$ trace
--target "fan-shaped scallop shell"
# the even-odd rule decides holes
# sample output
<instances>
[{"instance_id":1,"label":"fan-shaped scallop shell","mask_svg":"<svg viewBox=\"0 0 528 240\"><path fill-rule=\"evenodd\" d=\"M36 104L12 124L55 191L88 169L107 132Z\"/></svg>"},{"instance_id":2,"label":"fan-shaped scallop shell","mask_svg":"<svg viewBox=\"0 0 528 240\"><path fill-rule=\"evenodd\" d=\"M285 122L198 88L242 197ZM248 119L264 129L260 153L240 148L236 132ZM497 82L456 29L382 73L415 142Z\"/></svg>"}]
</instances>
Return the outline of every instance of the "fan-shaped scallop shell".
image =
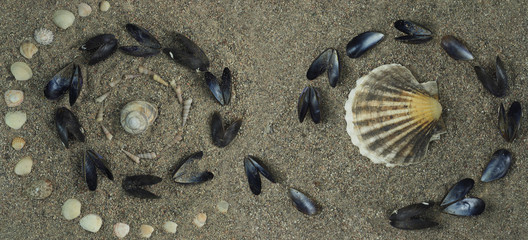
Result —
<instances>
[{"instance_id":1,"label":"fan-shaped scallop shell","mask_svg":"<svg viewBox=\"0 0 528 240\"><path fill-rule=\"evenodd\" d=\"M144 101L134 101L127 104L121 111L121 116L120 120L121 124L126 131L132 134L138 134L144 132L154 121L158 115L158 111L156 107L152 104Z\"/></svg>"},{"instance_id":2,"label":"fan-shaped scallop shell","mask_svg":"<svg viewBox=\"0 0 528 240\"><path fill-rule=\"evenodd\" d=\"M359 147L360 153L375 163L384 163L387 167L408 165L420 162L426 153L430 141L439 139L439 134L443 133L443 122L441 118L442 108L438 100L438 92L436 80L420 84L408 69L398 64L382 65L356 81L356 88L351 91L345 105L347 126L347 132L351 136L353 144Z\"/></svg>"}]
</instances>

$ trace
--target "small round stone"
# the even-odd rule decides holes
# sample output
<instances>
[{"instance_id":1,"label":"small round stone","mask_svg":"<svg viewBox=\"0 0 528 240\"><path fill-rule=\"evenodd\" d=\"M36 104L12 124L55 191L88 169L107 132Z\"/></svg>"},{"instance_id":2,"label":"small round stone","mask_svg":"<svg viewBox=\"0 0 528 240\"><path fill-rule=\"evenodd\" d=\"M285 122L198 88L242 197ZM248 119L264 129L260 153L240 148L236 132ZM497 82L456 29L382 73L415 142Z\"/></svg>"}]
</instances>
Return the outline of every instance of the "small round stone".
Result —
<instances>
[{"instance_id":1,"label":"small round stone","mask_svg":"<svg viewBox=\"0 0 528 240\"><path fill-rule=\"evenodd\" d=\"M26 142L22 137L15 137L12 141L12 145L13 149L17 150L17 151L22 149L25 146Z\"/></svg>"},{"instance_id":2,"label":"small round stone","mask_svg":"<svg viewBox=\"0 0 528 240\"><path fill-rule=\"evenodd\" d=\"M44 199L50 196L53 190L53 188L52 184L50 180L44 179L46 180L39 180L35 181L27 188L25 192L32 198L35 199Z\"/></svg>"},{"instance_id":3,"label":"small round stone","mask_svg":"<svg viewBox=\"0 0 528 240\"><path fill-rule=\"evenodd\" d=\"M23 158L16 164L14 171L15 173L16 174L20 176L28 175L31 172L33 163L32 158L29 156L27 156Z\"/></svg>"},{"instance_id":4,"label":"small round stone","mask_svg":"<svg viewBox=\"0 0 528 240\"><path fill-rule=\"evenodd\" d=\"M164 223L163 228L167 233L174 233L172 234L176 233L177 227L178 226L175 222L169 221L168 221Z\"/></svg>"},{"instance_id":5,"label":"small round stone","mask_svg":"<svg viewBox=\"0 0 528 240\"><path fill-rule=\"evenodd\" d=\"M118 238L124 238L129 232L130 228L128 224L122 223L116 223L113 228L114 232L114 235Z\"/></svg>"},{"instance_id":6,"label":"small round stone","mask_svg":"<svg viewBox=\"0 0 528 240\"><path fill-rule=\"evenodd\" d=\"M154 228L152 226L148 225L141 225L140 230L139 236L143 238L150 238L154 230Z\"/></svg>"},{"instance_id":7,"label":"small round stone","mask_svg":"<svg viewBox=\"0 0 528 240\"><path fill-rule=\"evenodd\" d=\"M34 33L34 38L36 42L42 45L48 45L52 43L53 41L53 32L50 31L50 30L43 28L39 28L41 29L36 29Z\"/></svg>"},{"instance_id":8,"label":"small round stone","mask_svg":"<svg viewBox=\"0 0 528 240\"><path fill-rule=\"evenodd\" d=\"M15 78L17 80L22 81L29 80L32 76L32 71L31 69L26 63L22 62L16 62L12 64L10 68L12 74Z\"/></svg>"},{"instance_id":9,"label":"small round stone","mask_svg":"<svg viewBox=\"0 0 528 240\"><path fill-rule=\"evenodd\" d=\"M17 111L13 112L7 112L4 119L6 124L7 125L13 129L18 130L16 129L20 129L27 119L26 113L21 111Z\"/></svg>"},{"instance_id":10,"label":"small round stone","mask_svg":"<svg viewBox=\"0 0 528 240\"><path fill-rule=\"evenodd\" d=\"M227 213L229 207L229 203L223 200L222 200L218 202L216 208L217 206L217 210L221 213Z\"/></svg>"},{"instance_id":11,"label":"small round stone","mask_svg":"<svg viewBox=\"0 0 528 240\"><path fill-rule=\"evenodd\" d=\"M193 225L194 224L198 227L200 228L204 226L206 222L207 218L207 215L204 213L201 213L197 214L193 221Z\"/></svg>"},{"instance_id":12,"label":"small round stone","mask_svg":"<svg viewBox=\"0 0 528 240\"><path fill-rule=\"evenodd\" d=\"M79 200L75 199L69 199L63 204L62 209L62 215L63 215L65 219L70 220L77 218L80 214L81 210L81 204Z\"/></svg>"},{"instance_id":13,"label":"small round stone","mask_svg":"<svg viewBox=\"0 0 528 240\"><path fill-rule=\"evenodd\" d=\"M101 217L95 214L89 214L81 218L80 222L79 222L82 228L90 232L94 232L92 233L98 232L102 225L102 223L103 221Z\"/></svg>"},{"instance_id":14,"label":"small round stone","mask_svg":"<svg viewBox=\"0 0 528 240\"><path fill-rule=\"evenodd\" d=\"M56 10L53 15L53 22L60 28L64 30L70 27L73 23L75 19L75 17L73 13L67 10Z\"/></svg>"},{"instance_id":15,"label":"small round stone","mask_svg":"<svg viewBox=\"0 0 528 240\"><path fill-rule=\"evenodd\" d=\"M80 3L78 6L78 13L80 17L86 17L90 15L92 11L92 9L88 4L84 3Z\"/></svg>"},{"instance_id":16,"label":"small round stone","mask_svg":"<svg viewBox=\"0 0 528 240\"><path fill-rule=\"evenodd\" d=\"M107 1L102 1L100 4L100 11L104 12L108 11L110 7L110 3Z\"/></svg>"}]
</instances>

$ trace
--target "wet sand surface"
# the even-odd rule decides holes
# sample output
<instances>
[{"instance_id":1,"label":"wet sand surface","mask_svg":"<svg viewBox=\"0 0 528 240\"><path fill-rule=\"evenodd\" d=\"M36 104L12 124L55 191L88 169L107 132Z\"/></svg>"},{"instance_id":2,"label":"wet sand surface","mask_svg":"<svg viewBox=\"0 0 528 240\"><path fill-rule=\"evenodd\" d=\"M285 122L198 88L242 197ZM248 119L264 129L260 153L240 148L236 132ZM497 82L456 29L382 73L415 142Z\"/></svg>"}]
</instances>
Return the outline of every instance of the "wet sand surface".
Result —
<instances>
[{"instance_id":1,"label":"wet sand surface","mask_svg":"<svg viewBox=\"0 0 528 240\"><path fill-rule=\"evenodd\" d=\"M0 90L16 89L25 91L25 99L21 106L9 109L2 100L1 118L9 111L23 110L29 118L20 130L13 130L4 123L0 124L0 236L4 239L114 239L112 226L120 221L130 225L129 239L137 239L140 224L154 225L153 239L493 239L520 239L528 234L526 220L528 213L526 188L527 124L523 118L519 135L513 143L507 143L497 131L497 108L501 102L508 106L515 100L527 105L528 35L527 7L524 1L316 1L125 1L111 1L110 11L100 12L97 1L86 1L93 9L91 16L80 18L77 13L78 1L1 1L0 32ZM420 82L437 80L447 133L438 141L431 144L425 162L413 166L389 168L374 164L361 155L346 132L344 104L357 79L378 66L397 62L409 68ZM176 64L164 54L145 59L117 53L105 61L86 68L84 88L77 102L71 109L79 118L86 132L86 143L74 142L68 150L60 143L53 120L56 108L68 105L67 97L57 102L44 99L43 88L53 75L77 56L87 57L77 49L89 38L102 33L114 33L122 45L137 45L124 28L128 22L147 28L165 47L172 44L172 32L183 33L199 45L211 60L210 71L219 77L225 66L233 71L233 97L229 106L219 106L205 85L203 75ZM432 217L440 226L419 231L402 231L389 226L388 217L392 211L410 204L425 201L439 202L453 184L466 177L476 179L475 187L470 194L486 201L486 211L478 217L457 217L439 213ZM127 74L136 74L141 64L167 80L174 80L182 86L184 98L194 98L190 116L181 142L163 152L164 147L171 142L181 124L181 108L172 89L163 86L144 76L122 82L114 89L107 84ZM137 135L126 134L119 122L119 111L125 104L134 100L144 100L157 105L160 115L145 133ZM199 150L205 151L201 165L215 174L213 181L193 186L178 185L170 179L170 170L181 158ZM325 75L309 82L305 77L308 67L316 56L328 47L336 48L341 55L342 76L336 88L331 88ZM80 163L85 149L93 149L108 159L115 177L113 183L99 173L99 186L95 192L89 191L81 176ZM473 66L480 65L493 74L496 55L502 58L510 78L510 92L500 100L487 92L476 78ZM251 194L244 172L243 159L248 154L257 156L267 163L278 179L278 185L264 180L262 193L258 196ZM226 149L212 145L209 122L214 111L219 111L227 123L243 117L243 125L236 139ZM309 120L299 124L297 117L297 98L305 86L316 86L321 92L322 123L316 125ZM120 184L127 175L152 174L163 178L163 182L148 189L162 197L157 200L143 200L126 196ZM432 41L418 45L406 45L392 39L402 34L391 26L397 19L409 19L425 25L436 34ZM506 178L487 184L478 181L493 151L502 148L509 149L515 157ZM61 216L61 206L68 198L77 198L82 204L81 217L92 212L103 217L103 225L98 233L90 233L80 227L78 218L68 221ZM379 31L386 34L384 41L358 59L350 59L345 54L346 43L364 31ZM19 46L25 40L32 40L34 30L42 27L52 30L55 38L51 45L39 47L38 53L29 61L20 55ZM451 34L462 40L475 56L475 60L465 62L452 60L440 47L440 37ZM300 189L320 205L320 213L314 216L303 215L293 207L287 195L288 186ZM33 200L24 194L24 189L37 179L50 179L55 189L45 200ZM100 105L94 99L108 91L112 91L105 103L104 125L114 134L114 140L108 142L95 118ZM67 9L77 15L74 24L66 30L59 29L52 22L53 11ZM9 71L10 65L17 61L27 62L34 72L29 81L16 81ZM157 152L162 157L135 164L120 151L120 141L130 153ZM23 177L15 175L13 169L20 158L30 155L34 162L32 173ZM11 148L11 139L19 135L27 140L27 146L18 152ZM201 229L192 224L193 217L201 212L207 213L207 223ZM175 235L164 232L161 226L170 219L179 225ZM227 214L219 213L214 207L221 199L230 203Z\"/></svg>"}]
</instances>

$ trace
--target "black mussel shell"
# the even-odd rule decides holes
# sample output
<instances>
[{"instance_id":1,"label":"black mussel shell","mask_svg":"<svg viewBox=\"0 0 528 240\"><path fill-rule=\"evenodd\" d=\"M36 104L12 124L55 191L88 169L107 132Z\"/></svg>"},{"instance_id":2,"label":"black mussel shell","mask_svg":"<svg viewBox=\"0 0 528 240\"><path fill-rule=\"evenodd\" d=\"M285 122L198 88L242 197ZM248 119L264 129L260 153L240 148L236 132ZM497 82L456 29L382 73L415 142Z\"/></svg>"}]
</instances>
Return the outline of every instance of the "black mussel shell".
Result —
<instances>
[{"instance_id":1,"label":"black mussel shell","mask_svg":"<svg viewBox=\"0 0 528 240\"><path fill-rule=\"evenodd\" d=\"M332 54L329 60L327 73L328 75L329 84L334 88L336 86L340 76L340 69L339 56L337 50L333 49Z\"/></svg>"},{"instance_id":2,"label":"black mussel shell","mask_svg":"<svg viewBox=\"0 0 528 240\"><path fill-rule=\"evenodd\" d=\"M82 167L82 173L90 191L95 191L97 187L97 176L96 167L93 161L93 158L89 156L88 152L87 151L84 155Z\"/></svg>"},{"instance_id":3,"label":"black mussel shell","mask_svg":"<svg viewBox=\"0 0 528 240\"><path fill-rule=\"evenodd\" d=\"M223 95L222 90L219 83L218 82L217 78L211 73L207 71L204 75L206 83L217 101L222 105L224 105L225 104Z\"/></svg>"},{"instance_id":4,"label":"black mussel shell","mask_svg":"<svg viewBox=\"0 0 528 240\"><path fill-rule=\"evenodd\" d=\"M88 40L85 44L80 47L80 50L84 50L89 51L93 53L88 62L88 65L93 65L110 57L117 49L118 45L118 41L113 34L102 34L94 37Z\"/></svg>"},{"instance_id":5,"label":"black mussel shell","mask_svg":"<svg viewBox=\"0 0 528 240\"><path fill-rule=\"evenodd\" d=\"M72 84L71 85L72 69L73 69L72 64L68 64L67 66L62 69L55 75L53 77L47 84L44 90L44 94L46 98L50 100L54 100L58 99L71 88Z\"/></svg>"},{"instance_id":6,"label":"black mussel shell","mask_svg":"<svg viewBox=\"0 0 528 240\"><path fill-rule=\"evenodd\" d=\"M175 38L175 42L177 46L174 48L164 48L163 50L167 55L178 63L197 71L207 71L210 64L209 60L205 54L202 49L189 39L182 34L176 33Z\"/></svg>"},{"instance_id":7,"label":"black mussel shell","mask_svg":"<svg viewBox=\"0 0 528 240\"><path fill-rule=\"evenodd\" d=\"M505 97L508 87L507 76L502 62L499 57L497 57L496 68L496 77L495 79L488 75L486 71L482 67L478 66L474 67L476 73L479 80L487 90L495 96L500 97Z\"/></svg>"},{"instance_id":8,"label":"black mussel shell","mask_svg":"<svg viewBox=\"0 0 528 240\"><path fill-rule=\"evenodd\" d=\"M289 196L293 202L294 206L301 212L308 215L313 215L317 213L317 208L315 204L312 200L302 193L296 189L290 188L289 191Z\"/></svg>"},{"instance_id":9,"label":"black mussel shell","mask_svg":"<svg viewBox=\"0 0 528 240\"><path fill-rule=\"evenodd\" d=\"M424 214L426 210L430 209L433 205L433 203L425 202L421 202L423 203L412 204L408 206L399 209L395 211L390 215L389 220L393 221L398 220L405 220L417 217L420 215Z\"/></svg>"},{"instance_id":10,"label":"black mussel shell","mask_svg":"<svg viewBox=\"0 0 528 240\"><path fill-rule=\"evenodd\" d=\"M480 215L485 209L485 205L484 201L478 198L465 198L449 206L443 210L445 212L453 215L460 216L473 216Z\"/></svg>"},{"instance_id":11,"label":"black mussel shell","mask_svg":"<svg viewBox=\"0 0 528 240\"><path fill-rule=\"evenodd\" d=\"M442 201L443 202L439 205L442 206L448 205L450 204L458 201L465 197L473 187L474 185L474 180L469 178L464 178L466 179L461 180L454 185L447 194Z\"/></svg>"},{"instance_id":12,"label":"black mussel shell","mask_svg":"<svg viewBox=\"0 0 528 240\"><path fill-rule=\"evenodd\" d=\"M140 188L141 186L152 185L156 184L162 181L162 179L156 176L150 175L135 175L133 176L128 176L124 179L122 183L122 187L128 195L139 198L144 199L157 199L161 197L158 196L149 191Z\"/></svg>"},{"instance_id":13,"label":"black mussel shell","mask_svg":"<svg viewBox=\"0 0 528 240\"><path fill-rule=\"evenodd\" d=\"M333 48L329 48L325 50L313 61L308 70L306 76L309 80L312 80L316 78L326 71L331 57L332 56Z\"/></svg>"},{"instance_id":14,"label":"black mussel shell","mask_svg":"<svg viewBox=\"0 0 528 240\"><path fill-rule=\"evenodd\" d=\"M359 57L367 51L372 48L384 38L384 34L377 32L364 32L353 38L347 45L346 50L346 54L351 58L357 58Z\"/></svg>"},{"instance_id":15,"label":"black mussel shell","mask_svg":"<svg viewBox=\"0 0 528 240\"><path fill-rule=\"evenodd\" d=\"M113 175L109 168L106 165L104 161L105 161L103 157L94 151L92 150L87 150L86 153L89 158L91 158L92 161L94 165L104 173L109 179L113 181L114 179Z\"/></svg>"},{"instance_id":16,"label":"black mussel shell","mask_svg":"<svg viewBox=\"0 0 528 240\"><path fill-rule=\"evenodd\" d=\"M263 176L273 183L277 183L276 182L270 171L268 169L262 162L261 160L254 156L250 155L249 155L246 157L260 173Z\"/></svg>"},{"instance_id":17,"label":"black mussel shell","mask_svg":"<svg viewBox=\"0 0 528 240\"><path fill-rule=\"evenodd\" d=\"M245 171L248 181L251 192L255 195L259 195L261 192L261 180L258 169L254 166L252 162L249 158L245 158L244 161L244 165Z\"/></svg>"},{"instance_id":18,"label":"black mussel shell","mask_svg":"<svg viewBox=\"0 0 528 240\"><path fill-rule=\"evenodd\" d=\"M199 160L203 157L203 153L204 152L200 151L182 159L177 165L174 170L172 175L175 182L182 184L196 184L205 182L211 180L214 176L212 172L206 171L197 171L193 169L193 164L195 160Z\"/></svg>"},{"instance_id":19,"label":"black mussel shell","mask_svg":"<svg viewBox=\"0 0 528 240\"><path fill-rule=\"evenodd\" d=\"M405 43L412 44L421 44L430 41L434 37L430 36L412 35L406 35L404 36L396 37L395 40Z\"/></svg>"},{"instance_id":20,"label":"black mussel shell","mask_svg":"<svg viewBox=\"0 0 528 240\"><path fill-rule=\"evenodd\" d=\"M312 119L315 124L319 123L321 119L320 109L320 105L319 101L320 97L319 93L315 88L311 87L310 92L309 104L310 114Z\"/></svg>"},{"instance_id":21,"label":"black mussel shell","mask_svg":"<svg viewBox=\"0 0 528 240\"><path fill-rule=\"evenodd\" d=\"M512 155L510 151L504 149L500 149L495 152L492 156L490 161L485 169L482 174L481 179L482 182L490 182L501 178L505 176L511 164L512 159Z\"/></svg>"},{"instance_id":22,"label":"black mussel shell","mask_svg":"<svg viewBox=\"0 0 528 240\"><path fill-rule=\"evenodd\" d=\"M428 36L432 35L432 32L426 28L414 22L407 20L398 20L394 23L394 27L400 31L404 33L409 35Z\"/></svg>"},{"instance_id":23,"label":"black mussel shell","mask_svg":"<svg viewBox=\"0 0 528 240\"><path fill-rule=\"evenodd\" d=\"M69 100L70 106L73 106L80 94L83 84L83 80L82 71L79 65L75 64L73 66L74 70L71 78L71 83L69 87Z\"/></svg>"},{"instance_id":24,"label":"black mussel shell","mask_svg":"<svg viewBox=\"0 0 528 240\"><path fill-rule=\"evenodd\" d=\"M142 45L146 47L151 48L160 49L161 45L157 39L145 29L134 24L126 24L126 29L131 36Z\"/></svg>"},{"instance_id":25,"label":"black mussel shell","mask_svg":"<svg viewBox=\"0 0 528 240\"><path fill-rule=\"evenodd\" d=\"M401 220L390 221L391 226L392 226L399 229L406 230L418 230L433 227L438 225L438 223L424 219L420 219L419 218L415 219L411 219Z\"/></svg>"},{"instance_id":26,"label":"black mussel shell","mask_svg":"<svg viewBox=\"0 0 528 240\"><path fill-rule=\"evenodd\" d=\"M503 105L501 104L499 108L498 125L499 130L504 139L508 142L513 142L518 132L520 127L520 123L522 115L522 110L521 106L519 102L513 102L510 107L507 114L506 113Z\"/></svg>"},{"instance_id":27,"label":"black mussel shell","mask_svg":"<svg viewBox=\"0 0 528 240\"><path fill-rule=\"evenodd\" d=\"M224 129L220 114L216 111L213 115L211 122L211 133L213 141L213 144L221 148L227 146L236 136L242 124L242 119L237 120L231 124L228 128L224 130Z\"/></svg>"},{"instance_id":28,"label":"black mussel shell","mask_svg":"<svg viewBox=\"0 0 528 240\"><path fill-rule=\"evenodd\" d=\"M73 138L82 142L84 142L85 138L82 127L79 122L76 116L68 109L64 107L60 107L56 112L55 117L55 124L60 138L65 147L68 148L69 146L69 140Z\"/></svg>"},{"instance_id":29,"label":"black mussel shell","mask_svg":"<svg viewBox=\"0 0 528 240\"><path fill-rule=\"evenodd\" d=\"M231 72L229 68L225 67L223 71L222 78L221 88L224 102L225 105L228 105L230 103L231 93Z\"/></svg>"},{"instance_id":30,"label":"black mussel shell","mask_svg":"<svg viewBox=\"0 0 528 240\"><path fill-rule=\"evenodd\" d=\"M466 46L453 36L447 35L448 36L444 36L441 40L441 45L442 47L446 52L449 56L456 60L473 60L474 58L473 54L468 50Z\"/></svg>"},{"instance_id":31,"label":"black mussel shell","mask_svg":"<svg viewBox=\"0 0 528 240\"><path fill-rule=\"evenodd\" d=\"M124 53L128 55L140 57L148 57L156 55L160 52L160 49L152 48L141 46L122 46L118 48Z\"/></svg>"},{"instance_id":32,"label":"black mussel shell","mask_svg":"<svg viewBox=\"0 0 528 240\"><path fill-rule=\"evenodd\" d=\"M310 87L305 87L299 97L297 108L298 112L298 117L300 122L302 123L304 120L309 108L310 102L310 91L311 93Z\"/></svg>"}]
</instances>

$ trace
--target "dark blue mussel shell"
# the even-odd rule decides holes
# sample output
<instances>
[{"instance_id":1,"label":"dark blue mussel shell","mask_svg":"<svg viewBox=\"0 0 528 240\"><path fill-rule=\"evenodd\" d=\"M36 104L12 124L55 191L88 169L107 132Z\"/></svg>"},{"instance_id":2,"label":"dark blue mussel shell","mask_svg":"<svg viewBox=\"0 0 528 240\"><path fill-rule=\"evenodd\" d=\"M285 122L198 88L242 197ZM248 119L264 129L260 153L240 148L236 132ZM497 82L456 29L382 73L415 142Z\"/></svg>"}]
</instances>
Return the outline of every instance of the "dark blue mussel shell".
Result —
<instances>
[{"instance_id":1,"label":"dark blue mussel shell","mask_svg":"<svg viewBox=\"0 0 528 240\"><path fill-rule=\"evenodd\" d=\"M512 159L512 155L510 151L504 149L500 149L495 152L492 156L490 161L487 166L483 172L481 179L482 182L488 182L499 179L505 176L511 164Z\"/></svg>"},{"instance_id":2,"label":"dark blue mussel shell","mask_svg":"<svg viewBox=\"0 0 528 240\"><path fill-rule=\"evenodd\" d=\"M124 53L128 55L139 57L148 57L156 55L160 53L160 49L151 48L142 46L122 46L118 48Z\"/></svg>"},{"instance_id":3,"label":"dark blue mussel shell","mask_svg":"<svg viewBox=\"0 0 528 240\"><path fill-rule=\"evenodd\" d=\"M67 66L62 69L55 75L53 77L47 84L44 90L44 94L47 99L52 100L56 100L58 99L65 93L69 90L71 85L72 69L72 64L68 64Z\"/></svg>"},{"instance_id":4,"label":"dark blue mussel shell","mask_svg":"<svg viewBox=\"0 0 528 240\"><path fill-rule=\"evenodd\" d=\"M142 45L146 47L151 48L160 49L161 45L157 39L147 30L141 27L134 24L126 24L126 29L131 36Z\"/></svg>"},{"instance_id":5,"label":"dark blue mussel shell","mask_svg":"<svg viewBox=\"0 0 528 240\"><path fill-rule=\"evenodd\" d=\"M97 187L97 168L101 170L110 180L113 180L113 175L112 173L105 164L103 157L92 150L87 150L84 156L82 169L84 177L90 191L95 191Z\"/></svg>"},{"instance_id":6,"label":"dark blue mussel shell","mask_svg":"<svg viewBox=\"0 0 528 240\"><path fill-rule=\"evenodd\" d=\"M408 35L427 36L433 35L432 34L432 32L426 28L422 26L417 23L407 20L398 20L394 23L394 27L400 31Z\"/></svg>"},{"instance_id":7,"label":"dark blue mussel shell","mask_svg":"<svg viewBox=\"0 0 528 240\"><path fill-rule=\"evenodd\" d=\"M199 160L203 158L203 153L204 152L200 151L182 159L176 166L172 174L173 178L177 183L184 184L196 184L205 182L211 180L214 176L212 172L206 171L197 171L193 168L193 164L195 160Z\"/></svg>"},{"instance_id":8,"label":"dark blue mussel shell","mask_svg":"<svg viewBox=\"0 0 528 240\"><path fill-rule=\"evenodd\" d=\"M311 87L310 91L310 105L309 103L310 113L311 117L314 123L320 123L321 118L320 107L319 101L320 97L319 93L315 88Z\"/></svg>"},{"instance_id":9,"label":"dark blue mussel shell","mask_svg":"<svg viewBox=\"0 0 528 240\"><path fill-rule=\"evenodd\" d=\"M352 39L347 45L346 50L346 54L351 58L357 58L359 57L367 51L372 48L384 38L384 34L377 32L372 32L368 31L370 32L365 32L360 34Z\"/></svg>"},{"instance_id":10,"label":"dark blue mussel shell","mask_svg":"<svg viewBox=\"0 0 528 240\"><path fill-rule=\"evenodd\" d=\"M296 189L290 188L289 191L289 196L293 202L294 206L298 209L297 210L305 214L309 215L313 215L317 213L317 208L315 204L312 200L302 193Z\"/></svg>"},{"instance_id":11,"label":"dark blue mussel shell","mask_svg":"<svg viewBox=\"0 0 528 240\"><path fill-rule=\"evenodd\" d=\"M327 71L329 83L333 88L336 87L338 81L340 76L340 67L339 56L337 50L333 49L332 54L329 60L328 65L328 69Z\"/></svg>"},{"instance_id":12,"label":"dark blue mussel shell","mask_svg":"<svg viewBox=\"0 0 528 240\"><path fill-rule=\"evenodd\" d=\"M417 230L437 226L438 223L429 220L422 217L433 205L432 203L424 202L423 203L413 204L397 210L392 214L391 214L389 218L391 226L399 229L408 230Z\"/></svg>"},{"instance_id":13,"label":"dark blue mussel shell","mask_svg":"<svg viewBox=\"0 0 528 240\"><path fill-rule=\"evenodd\" d=\"M498 125L499 130L504 139L508 142L513 142L516 137L518 132L520 128L520 124L522 115L522 111L521 104L516 101L511 104L507 114L506 113L502 102L499 108Z\"/></svg>"},{"instance_id":14,"label":"dark blue mussel shell","mask_svg":"<svg viewBox=\"0 0 528 240\"><path fill-rule=\"evenodd\" d=\"M93 53L88 62L88 65L93 65L110 57L117 49L118 45L118 41L113 34L102 34L91 38L83 45L79 49L91 52Z\"/></svg>"},{"instance_id":15,"label":"dark blue mussel shell","mask_svg":"<svg viewBox=\"0 0 528 240\"><path fill-rule=\"evenodd\" d=\"M339 79L340 73L340 69L339 58L337 50L329 48L324 51L313 61L308 70L306 75L309 80L312 80L316 78L326 71L328 71L328 76L329 82L332 87L335 87Z\"/></svg>"},{"instance_id":16,"label":"dark blue mussel shell","mask_svg":"<svg viewBox=\"0 0 528 240\"><path fill-rule=\"evenodd\" d=\"M262 163L259 159L253 156L249 155L244 159L244 164L246 176L247 176L250 189L254 195L259 195L261 192L261 181L260 174L275 184L275 180L270 172Z\"/></svg>"},{"instance_id":17,"label":"dark blue mussel shell","mask_svg":"<svg viewBox=\"0 0 528 240\"><path fill-rule=\"evenodd\" d=\"M67 149L69 146L69 142L72 138L84 142L85 138L82 127L79 122L76 116L68 109L64 107L60 107L56 112L55 117L55 123L57 131L62 142Z\"/></svg>"},{"instance_id":18,"label":"dark blue mussel shell","mask_svg":"<svg viewBox=\"0 0 528 240\"><path fill-rule=\"evenodd\" d=\"M207 71L210 64L208 57L205 54L202 49L193 42L188 38L182 34L176 33L175 36L175 41L176 45L172 48L164 48L163 51L172 59L178 63L197 71Z\"/></svg>"},{"instance_id":19,"label":"dark blue mussel shell","mask_svg":"<svg viewBox=\"0 0 528 240\"><path fill-rule=\"evenodd\" d=\"M158 199L161 197L151 192L141 188L143 186L153 185L158 183L162 181L162 178L156 176L150 175L135 175L133 176L128 176L124 179L122 183L122 187L128 195L139 198L144 199Z\"/></svg>"},{"instance_id":20,"label":"dark blue mussel shell","mask_svg":"<svg viewBox=\"0 0 528 240\"><path fill-rule=\"evenodd\" d=\"M473 54L468 50L466 46L453 36L447 35L448 36L444 36L441 40L441 45L442 47L446 52L449 56L456 60L473 60L474 58Z\"/></svg>"},{"instance_id":21,"label":"dark blue mussel shell","mask_svg":"<svg viewBox=\"0 0 528 240\"><path fill-rule=\"evenodd\" d=\"M310 91L311 93L310 87L305 87L302 92L300 96L299 96L297 108L298 112L298 117L300 122L302 123L304 120L309 108L310 98Z\"/></svg>"},{"instance_id":22,"label":"dark blue mussel shell","mask_svg":"<svg viewBox=\"0 0 528 240\"><path fill-rule=\"evenodd\" d=\"M205 80L208 87L217 101L222 105L226 105L230 103L231 93L231 73L228 67L225 67L222 76L222 83L220 84L215 76L211 73L207 71L204 74Z\"/></svg>"},{"instance_id":23,"label":"dark blue mussel shell","mask_svg":"<svg viewBox=\"0 0 528 240\"><path fill-rule=\"evenodd\" d=\"M474 216L479 215L484 212L485 208L485 202L482 200L478 198L465 198L449 206L443 210L445 212L453 215L460 216Z\"/></svg>"},{"instance_id":24,"label":"dark blue mussel shell","mask_svg":"<svg viewBox=\"0 0 528 240\"><path fill-rule=\"evenodd\" d=\"M211 134L214 145L222 148L227 146L236 136L242 124L242 119L239 119L234 122L226 129L224 128L221 116L218 112L215 112L212 117L211 124L210 123L211 129Z\"/></svg>"},{"instance_id":25,"label":"dark blue mussel shell","mask_svg":"<svg viewBox=\"0 0 528 240\"><path fill-rule=\"evenodd\" d=\"M313 87L305 87L299 98L297 107L298 111L298 117L300 122L303 122L308 110L310 110L310 114L312 119L315 124L319 123L321 119L320 108L320 104L319 100L320 100L319 92Z\"/></svg>"},{"instance_id":26,"label":"dark blue mussel shell","mask_svg":"<svg viewBox=\"0 0 528 240\"><path fill-rule=\"evenodd\" d=\"M433 37L431 36L411 35L406 35L404 36L396 37L395 40L405 43L412 44L419 44L427 42L431 40L432 40Z\"/></svg>"},{"instance_id":27,"label":"dark blue mussel shell","mask_svg":"<svg viewBox=\"0 0 528 240\"><path fill-rule=\"evenodd\" d=\"M249 154L246 158L253 164L260 174L266 178L273 183L276 183L276 181L269 170L268 169L262 162L261 160L254 156L250 155Z\"/></svg>"},{"instance_id":28,"label":"dark blue mussel shell","mask_svg":"<svg viewBox=\"0 0 528 240\"><path fill-rule=\"evenodd\" d=\"M443 202L439 205L442 206L448 205L450 204L458 201L465 197L473 187L474 185L474 180L469 178L464 178L466 179L461 180L454 185L447 194L442 201Z\"/></svg>"},{"instance_id":29,"label":"dark blue mussel shell","mask_svg":"<svg viewBox=\"0 0 528 240\"><path fill-rule=\"evenodd\" d=\"M220 86L222 93L224 101L224 104L227 105L230 103L231 93L231 72L229 68L225 67L223 71L222 78L221 76L222 82Z\"/></svg>"},{"instance_id":30,"label":"dark blue mussel shell","mask_svg":"<svg viewBox=\"0 0 528 240\"><path fill-rule=\"evenodd\" d=\"M486 89L495 96L500 97L505 97L508 87L508 78L501 59L497 55L496 64L496 77L495 79L488 75L486 71L482 67L478 66L474 67L477 77L484 87Z\"/></svg>"},{"instance_id":31,"label":"dark blue mussel shell","mask_svg":"<svg viewBox=\"0 0 528 240\"><path fill-rule=\"evenodd\" d=\"M75 64L73 66L73 73L71 79L71 83L69 89L69 100L70 106L73 106L80 94L83 84L83 78L81 69L79 65Z\"/></svg>"}]
</instances>

